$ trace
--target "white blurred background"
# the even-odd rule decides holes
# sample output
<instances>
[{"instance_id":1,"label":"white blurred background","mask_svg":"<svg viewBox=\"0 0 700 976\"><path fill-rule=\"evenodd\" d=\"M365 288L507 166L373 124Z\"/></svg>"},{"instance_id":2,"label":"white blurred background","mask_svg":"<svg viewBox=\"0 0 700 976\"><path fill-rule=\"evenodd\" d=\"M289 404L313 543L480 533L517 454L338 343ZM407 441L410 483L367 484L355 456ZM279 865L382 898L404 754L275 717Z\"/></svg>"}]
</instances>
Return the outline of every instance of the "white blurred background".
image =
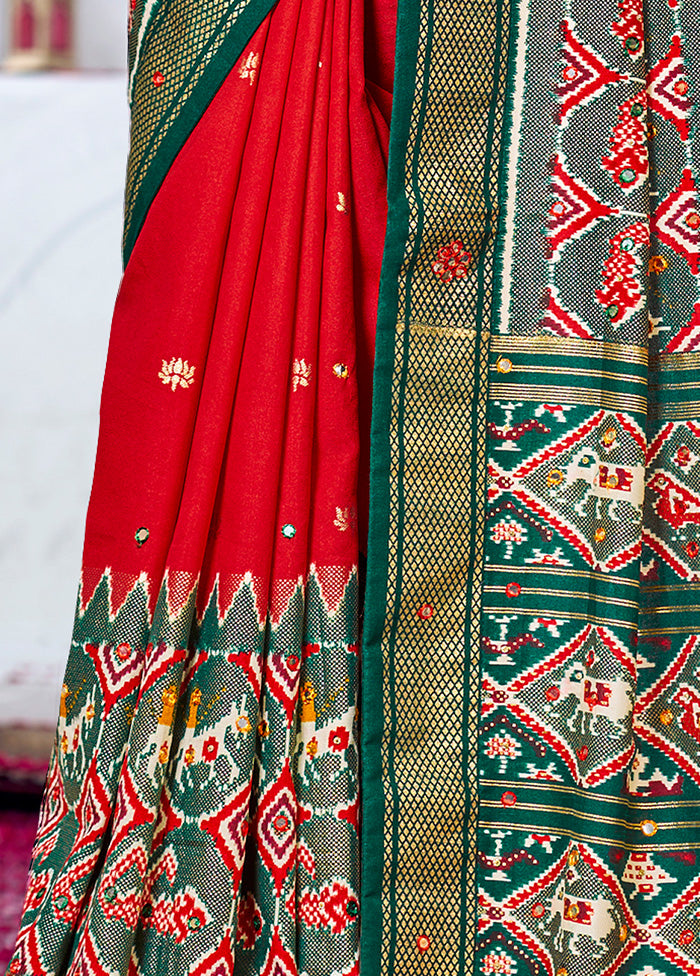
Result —
<instances>
[{"instance_id":1,"label":"white blurred background","mask_svg":"<svg viewBox=\"0 0 700 976\"><path fill-rule=\"evenodd\" d=\"M0 0L0 311L2 378L0 392L0 766L22 751L15 734L20 730L44 730L28 751L39 759L57 720L60 685L68 651L79 576L83 532L97 436L99 401L111 316L121 274L120 239L128 134L125 75L127 0L75 0L68 23L58 22L59 55L51 52L31 16L42 17L42 5L55 0Z\"/></svg>"}]
</instances>

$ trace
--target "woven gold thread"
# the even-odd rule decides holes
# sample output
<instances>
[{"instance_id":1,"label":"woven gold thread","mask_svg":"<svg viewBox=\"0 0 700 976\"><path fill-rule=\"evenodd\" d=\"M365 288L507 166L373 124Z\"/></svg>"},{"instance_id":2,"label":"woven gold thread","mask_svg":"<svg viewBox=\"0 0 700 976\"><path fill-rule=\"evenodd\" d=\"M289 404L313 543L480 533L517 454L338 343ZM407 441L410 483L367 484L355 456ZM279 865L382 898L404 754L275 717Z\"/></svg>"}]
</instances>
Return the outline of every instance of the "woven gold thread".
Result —
<instances>
[{"instance_id":1,"label":"woven gold thread","mask_svg":"<svg viewBox=\"0 0 700 976\"><path fill-rule=\"evenodd\" d=\"M406 156L406 197L409 209L409 235L400 278L391 412L390 467L389 581L383 651L385 680L394 673L394 700L385 696L385 735L382 752L385 793L385 865L396 859L396 877L384 870L382 970L400 976L436 971L447 976L472 970L475 956L476 856L478 803L475 788L466 807L463 768L465 758L468 782L475 787L477 776L481 563L483 559L487 393L495 215L488 221L483 202L484 170L495 202L506 77L504 67L492 92L493 40L498 4L468 1L455 17L454 9L422 4L414 103ZM445 282L431 269L438 249L458 239L473 257L466 278ZM429 931L432 946L424 956L416 951L416 936ZM421 620L416 611L427 599L436 609L430 621ZM400 598L395 586L400 531L402 565ZM391 918L398 919L395 954L390 960ZM463 955L460 946L460 920L464 910L468 927ZM415 250L419 211L424 217L420 246ZM429 64L426 51L429 15L433 18ZM463 906L459 878L465 876L468 903ZM430 73L426 103L421 102L425 74ZM495 94L498 117L489 119L489 107ZM391 851L393 822L399 835L395 851ZM401 527L397 514L400 494L405 518ZM472 603L465 605L467 579L471 582ZM487 286L480 291L477 259ZM435 667L434 647L440 647L440 668ZM465 477L475 459L478 476ZM435 892L440 891L440 912L435 912ZM467 755L461 748L466 723ZM397 808L390 781L396 782ZM394 614L398 625L392 641Z\"/></svg>"},{"instance_id":2,"label":"woven gold thread","mask_svg":"<svg viewBox=\"0 0 700 976\"><path fill-rule=\"evenodd\" d=\"M210 63L214 58L249 0L207 0L206 4L193 0L172 0L157 9L148 28L133 83L130 138L124 225L125 241L131 230L134 205L156 155L169 131L177 120ZM152 81L157 71L163 76L163 83L157 87ZM132 38L139 26L138 18L132 30Z\"/></svg>"}]
</instances>

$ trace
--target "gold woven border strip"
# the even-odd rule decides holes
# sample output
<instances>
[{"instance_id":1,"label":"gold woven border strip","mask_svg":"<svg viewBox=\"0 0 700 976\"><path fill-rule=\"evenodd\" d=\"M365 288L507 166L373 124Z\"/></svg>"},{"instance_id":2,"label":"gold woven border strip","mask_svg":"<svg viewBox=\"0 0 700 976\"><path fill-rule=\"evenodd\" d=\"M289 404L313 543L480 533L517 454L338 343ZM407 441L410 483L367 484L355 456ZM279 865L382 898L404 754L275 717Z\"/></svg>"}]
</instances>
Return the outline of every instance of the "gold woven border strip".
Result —
<instances>
[{"instance_id":1,"label":"gold woven border strip","mask_svg":"<svg viewBox=\"0 0 700 976\"><path fill-rule=\"evenodd\" d=\"M489 346L499 164L506 83L510 2L470 0L458 7L423 2L421 6L415 91L406 157L405 187L410 229L400 281L392 396L389 577L383 656L386 691L382 756L385 791L385 868L382 893L382 973L398 976L431 973L452 976L473 972L476 935L477 733L480 673L479 644L485 491L485 452ZM467 277L445 281L432 269L439 249L458 241L470 260ZM429 938L429 951L420 951L418 937ZM428 620L418 613L426 605L434 611Z\"/></svg>"}]
</instances>

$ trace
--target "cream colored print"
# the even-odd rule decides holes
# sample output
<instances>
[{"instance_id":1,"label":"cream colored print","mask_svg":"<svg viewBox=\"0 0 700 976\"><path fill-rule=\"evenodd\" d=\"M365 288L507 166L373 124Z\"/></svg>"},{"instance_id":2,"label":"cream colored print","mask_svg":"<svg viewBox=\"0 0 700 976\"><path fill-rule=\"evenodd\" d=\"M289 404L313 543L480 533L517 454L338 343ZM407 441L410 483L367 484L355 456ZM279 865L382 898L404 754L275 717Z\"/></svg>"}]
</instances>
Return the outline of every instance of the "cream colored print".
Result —
<instances>
[{"instance_id":1,"label":"cream colored print","mask_svg":"<svg viewBox=\"0 0 700 976\"><path fill-rule=\"evenodd\" d=\"M333 523L339 530L343 532L355 527L357 522L357 513L353 508L349 507L343 508L337 507L335 508L336 516Z\"/></svg>"},{"instance_id":2,"label":"cream colored print","mask_svg":"<svg viewBox=\"0 0 700 976\"><path fill-rule=\"evenodd\" d=\"M260 57L258 53L250 52L242 62L239 69L239 77L242 79L248 79L251 86L253 85L259 65Z\"/></svg>"},{"instance_id":3,"label":"cream colored print","mask_svg":"<svg viewBox=\"0 0 700 976\"><path fill-rule=\"evenodd\" d=\"M337 200L336 207L337 211L343 213L347 213L346 197L344 193L338 191L337 196Z\"/></svg>"},{"instance_id":4,"label":"cream colored print","mask_svg":"<svg viewBox=\"0 0 700 976\"><path fill-rule=\"evenodd\" d=\"M171 386L173 392L180 386L187 388L192 385L195 371L195 366L190 366L187 360L180 358L174 358L169 361L163 360L161 369L158 375L163 384Z\"/></svg>"},{"instance_id":5,"label":"cream colored print","mask_svg":"<svg viewBox=\"0 0 700 976\"><path fill-rule=\"evenodd\" d=\"M293 392L296 392L299 386L308 387L311 374L311 365L303 359L295 359L293 363L292 376L292 382Z\"/></svg>"}]
</instances>

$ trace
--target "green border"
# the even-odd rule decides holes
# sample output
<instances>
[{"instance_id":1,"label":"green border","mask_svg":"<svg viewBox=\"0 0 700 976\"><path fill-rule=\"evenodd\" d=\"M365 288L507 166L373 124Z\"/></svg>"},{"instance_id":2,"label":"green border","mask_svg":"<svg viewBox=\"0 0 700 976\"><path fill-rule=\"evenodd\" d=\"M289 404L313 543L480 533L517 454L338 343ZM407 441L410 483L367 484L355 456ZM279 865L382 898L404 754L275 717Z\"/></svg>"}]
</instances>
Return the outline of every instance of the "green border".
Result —
<instances>
[{"instance_id":1,"label":"green border","mask_svg":"<svg viewBox=\"0 0 700 976\"><path fill-rule=\"evenodd\" d=\"M248 0L199 82L165 135L151 163L130 209L131 215L128 233L125 233L122 248L122 264L126 267L149 210L174 160L184 145L256 30L275 5L278 0ZM182 83L185 87L189 80L185 78ZM124 202L128 206L128 196Z\"/></svg>"},{"instance_id":2,"label":"green border","mask_svg":"<svg viewBox=\"0 0 700 976\"><path fill-rule=\"evenodd\" d=\"M381 973L382 921L382 887L384 871L384 830L385 808L383 792L381 751L383 732L384 689L382 643L387 606L388 560L390 503L389 487L391 456L390 445L391 401L399 294L399 278L409 234L409 210L405 189L406 154L414 97L421 4L419 0L400 0L398 7L394 93L390 131L387 192L388 216L379 294L373 387L370 464L370 512L362 658L361 707L361 773L362 795L361 888L361 918L360 963L363 976Z\"/></svg>"}]
</instances>

